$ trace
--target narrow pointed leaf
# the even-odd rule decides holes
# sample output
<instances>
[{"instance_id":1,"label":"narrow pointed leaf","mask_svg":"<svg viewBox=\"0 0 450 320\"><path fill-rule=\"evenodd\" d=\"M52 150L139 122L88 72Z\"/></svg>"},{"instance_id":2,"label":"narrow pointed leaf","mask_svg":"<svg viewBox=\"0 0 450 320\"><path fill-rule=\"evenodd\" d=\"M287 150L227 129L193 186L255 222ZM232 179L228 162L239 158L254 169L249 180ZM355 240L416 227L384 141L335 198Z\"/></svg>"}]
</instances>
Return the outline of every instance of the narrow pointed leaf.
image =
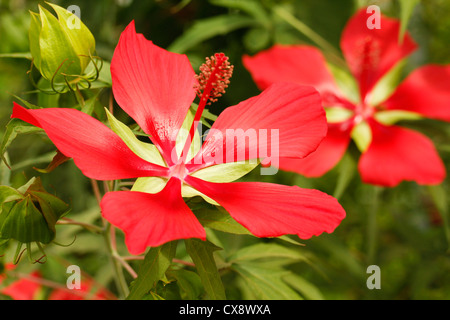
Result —
<instances>
[{"instance_id":1,"label":"narrow pointed leaf","mask_svg":"<svg viewBox=\"0 0 450 320\"><path fill-rule=\"evenodd\" d=\"M289 271L261 266L256 263L243 263L239 264L234 264L233 269L244 279L246 284L249 288L255 299L262 300L298 300L303 298L296 292L283 281L283 277L288 276Z\"/></svg>"},{"instance_id":2,"label":"narrow pointed leaf","mask_svg":"<svg viewBox=\"0 0 450 320\"><path fill-rule=\"evenodd\" d=\"M176 252L177 241L171 241L159 247L154 247L149 250L138 272L138 276L131 286L130 293L126 299L129 300L139 300L153 288L159 280L163 278L165 273L169 267Z\"/></svg>"},{"instance_id":3,"label":"narrow pointed leaf","mask_svg":"<svg viewBox=\"0 0 450 320\"><path fill-rule=\"evenodd\" d=\"M218 270L214 258L213 253L219 249L219 248L209 242L206 242L195 239L185 239L186 249L193 261L195 265L209 299L218 300L222 300L226 299L225 290Z\"/></svg>"},{"instance_id":4,"label":"narrow pointed leaf","mask_svg":"<svg viewBox=\"0 0 450 320\"><path fill-rule=\"evenodd\" d=\"M6 130L3 136L2 141L0 145L0 151L2 159L5 164L9 165L4 155L5 155L6 150L12 142L19 134L26 133L33 133L43 131L42 129L34 126L19 119L11 119L6 126Z\"/></svg>"}]
</instances>

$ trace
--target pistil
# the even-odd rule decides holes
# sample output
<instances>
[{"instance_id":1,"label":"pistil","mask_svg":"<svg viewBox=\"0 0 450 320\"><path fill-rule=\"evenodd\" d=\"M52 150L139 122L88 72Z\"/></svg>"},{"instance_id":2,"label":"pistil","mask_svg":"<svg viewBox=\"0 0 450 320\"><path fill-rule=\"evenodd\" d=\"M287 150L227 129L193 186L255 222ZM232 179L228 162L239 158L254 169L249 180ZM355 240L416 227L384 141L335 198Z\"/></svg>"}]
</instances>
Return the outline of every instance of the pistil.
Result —
<instances>
[{"instance_id":1,"label":"pistil","mask_svg":"<svg viewBox=\"0 0 450 320\"><path fill-rule=\"evenodd\" d=\"M200 98L199 104L185 144L181 156L181 161L185 162L189 149L192 143L193 138L202 114L206 106L214 102L216 102L218 97L222 96L228 86L233 70L233 66L228 62L228 57L221 53L217 53L213 56L206 58L206 62L200 66L200 73L196 77L198 84L196 88L197 94Z\"/></svg>"}]
</instances>

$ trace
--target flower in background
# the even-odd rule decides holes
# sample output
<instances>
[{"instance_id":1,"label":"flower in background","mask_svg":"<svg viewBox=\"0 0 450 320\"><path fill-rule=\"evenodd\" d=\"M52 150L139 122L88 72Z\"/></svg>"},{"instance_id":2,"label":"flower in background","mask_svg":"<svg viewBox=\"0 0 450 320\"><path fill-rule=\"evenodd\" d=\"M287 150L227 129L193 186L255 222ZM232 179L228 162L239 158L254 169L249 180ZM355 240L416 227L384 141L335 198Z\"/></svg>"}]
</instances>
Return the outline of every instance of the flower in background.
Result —
<instances>
[{"instance_id":1,"label":"flower in background","mask_svg":"<svg viewBox=\"0 0 450 320\"><path fill-rule=\"evenodd\" d=\"M397 20L381 16L381 29L367 29L367 21L370 16L364 9L356 13L347 24L343 32L340 45L348 67L358 86L342 86L337 80L335 69L330 69L320 51L314 47L302 45L281 46L277 45L252 57L244 56L242 61L261 90L276 82L285 81L314 86L321 94L323 105L327 111L328 127L328 135L316 151L304 159L280 158L280 168L310 177L318 177L332 169L342 158L352 138L362 153L359 161L358 168L363 181L370 184L393 187L405 180L427 185L440 184L446 176L446 171L442 161L431 140L419 132L395 125L398 120L427 118L450 121L450 66L427 65L417 68L396 88L390 82L398 76L406 57L418 47L408 33L399 41L400 24Z\"/></svg>"},{"instance_id":2,"label":"flower in background","mask_svg":"<svg viewBox=\"0 0 450 320\"><path fill-rule=\"evenodd\" d=\"M323 232L333 232L346 214L336 199L316 190L308 190L297 187L257 182L233 182L257 166L249 161L262 156L268 147L271 151L274 144L280 156L302 158L314 151L325 136L327 128L325 114L320 102L320 96L314 88L291 84L275 84L260 94L223 111L213 125L201 149L195 149L195 130L205 105L219 97L227 86L232 69L226 56L217 53L201 67L201 74L196 76L187 57L161 49L136 32L133 21L121 35L111 63L114 97L124 111L134 119L153 144L141 142L127 126L108 114L111 129L97 120L77 110L61 108L27 109L15 104L12 116L44 129L50 139L65 156L73 158L75 163L87 177L98 180L137 179L131 191L116 191L106 193L101 202L102 215L110 222L124 231L126 244L131 254L141 254L150 246L158 246L174 239L195 238L206 239L205 230L182 198L201 195L209 202L224 207L234 219L258 237L272 237L288 234L296 234L305 239ZM251 136L247 139L226 139L229 132L256 130L278 130L279 140L262 143L258 136ZM190 117L188 113L197 93L201 98L195 115ZM179 136L185 123L191 134Z\"/></svg>"},{"instance_id":3,"label":"flower in background","mask_svg":"<svg viewBox=\"0 0 450 320\"><path fill-rule=\"evenodd\" d=\"M34 300L40 292L41 285L35 282L28 279L20 279L13 282L7 285L1 283L7 279L6 274L0 274L0 294L5 295L9 297L14 300ZM6 264L5 267L6 271L13 270L15 266L11 264ZM36 271L30 274L31 277L40 277L40 274Z\"/></svg>"},{"instance_id":4,"label":"flower in background","mask_svg":"<svg viewBox=\"0 0 450 320\"><path fill-rule=\"evenodd\" d=\"M69 289L64 285L51 282L42 278L40 272L34 271L28 274L18 275L22 277L0 288L0 293L9 297L14 300L31 300L42 299L41 295L43 286L52 286L54 287L47 298L49 300L97 300L116 299L109 291L97 285L90 279L86 279L81 282L79 289ZM14 271L16 265L10 264L6 264L5 267L6 271ZM8 274L0 274L0 286L2 286L2 282L8 278Z\"/></svg>"}]
</instances>

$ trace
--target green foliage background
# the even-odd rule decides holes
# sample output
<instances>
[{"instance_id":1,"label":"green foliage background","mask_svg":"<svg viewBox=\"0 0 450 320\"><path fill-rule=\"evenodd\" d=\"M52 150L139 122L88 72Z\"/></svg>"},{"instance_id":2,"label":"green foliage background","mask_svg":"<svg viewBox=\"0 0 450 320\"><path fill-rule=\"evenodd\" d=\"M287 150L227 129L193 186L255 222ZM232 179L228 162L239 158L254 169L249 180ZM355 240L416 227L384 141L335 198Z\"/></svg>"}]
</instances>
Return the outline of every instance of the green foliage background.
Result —
<instances>
[{"instance_id":1,"label":"green foliage background","mask_svg":"<svg viewBox=\"0 0 450 320\"><path fill-rule=\"evenodd\" d=\"M347 217L334 233L301 242L304 246L281 240L257 239L248 235L236 235L209 230L209 240L222 249L214 252L229 299L263 298L272 299L450 299L450 245L449 178L439 187L426 187L406 182L395 188L384 189L362 184L356 170L357 151L354 146L336 168L321 178L309 179L291 173L281 172L274 176L260 176L257 169L243 180L261 180L318 189L336 196L347 211ZM209 110L218 115L222 109L259 93L249 74L242 66L242 54L253 54L276 43L318 43L297 30L274 10L279 7L295 17L328 42L339 55L339 38L346 22L360 5L378 4L384 14L399 18L402 12L402 1L324 0L241 1L219 0L148 1L126 0L72 0L53 2L63 7L75 4L81 8L81 18L96 38L97 54L109 62L121 31L134 19L137 30L159 46L187 54L197 71L205 56L218 52L226 53L236 68L227 94ZM12 171L2 164L0 171L1 184L18 188L34 176L40 176L46 189L72 206L68 217L95 224L99 217L99 210L89 182L70 161L48 174L39 173L32 167L45 168L53 156L54 147L44 136L20 135L8 149ZM47 261L43 266L22 261L17 268L22 272L39 269L44 277L60 283L66 281L65 265L75 264L113 292L117 291L103 239L81 228L72 226L58 226L56 240L64 244L72 243L68 248L50 244L46 249ZM421 65L430 63L449 64L450 16L450 2L443 0L426 0L417 2L406 27L421 48L409 58L405 73ZM0 128L2 136L10 115L15 95L42 106L52 104L52 97L35 94L27 73L31 65L27 59L0 58ZM39 1L0 0L0 54L29 52L28 42L29 10L36 12ZM156 286L153 297L174 298L199 298L205 294L194 268L180 264L168 273L168 283ZM432 138L446 166L450 171L450 125L439 121L421 120L402 124L415 128ZM366 268L373 263L381 267L381 290L368 290ZM187 258L185 245L180 242L177 248L177 259ZM107 96L100 96L98 103L107 105ZM119 233L119 251L126 252ZM141 260L130 263L138 270ZM253 257L245 257L245 250L254 253ZM194 241L187 246L193 251ZM58 106L65 107L63 99Z\"/></svg>"}]
</instances>

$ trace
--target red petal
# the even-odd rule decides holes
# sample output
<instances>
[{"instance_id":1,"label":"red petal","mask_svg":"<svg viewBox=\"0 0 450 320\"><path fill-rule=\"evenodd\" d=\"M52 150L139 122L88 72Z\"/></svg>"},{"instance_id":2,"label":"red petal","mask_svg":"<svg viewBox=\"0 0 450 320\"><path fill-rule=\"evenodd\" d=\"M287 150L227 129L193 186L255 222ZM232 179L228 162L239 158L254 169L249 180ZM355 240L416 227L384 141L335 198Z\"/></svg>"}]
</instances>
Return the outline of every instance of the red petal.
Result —
<instances>
[{"instance_id":1,"label":"red petal","mask_svg":"<svg viewBox=\"0 0 450 320\"><path fill-rule=\"evenodd\" d=\"M59 108L38 109L28 110L14 103L12 118L18 118L43 129L55 145L65 156L73 158L75 163L86 176L99 180L110 180L132 178L148 176L165 176L168 169L148 162L135 155L115 133L99 121L78 110Z\"/></svg>"},{"instance_id":2,"label":"red petal","mask_svg":"<svg viewBox=\"0 0 450 320\"><path fill-rule=\"evenodd\" d=\"M387 101L382 104L389 109L393 109L405 110L419 113L427 117L441 120L450 121L450 66L427 65L417 69L410 74L398 87L391 97Z\"/></svg>"},{"instance_id":3,"label":"red petal","mask_svg":"<svg viewBox=\"0 0 450 320\"><path fill-rule=\"evenodd\" d=\"M398 185L402 180L415 181L419 184L428 185L438 184L442 182L446 175L446 171L442 161L431 140L418 132L396 126L385 126L372 120L369 125L371 125L373 138L368 150L361 156L359 164L359 170L363 181L367 183L391 187Z\"/></svg>"},{"instance_id":4,"label":"red petal","mask_svg":"<svg viewBox=\"0 0 450 320\"><path fill-rule=\"evenodd\" d=\"M347 24L343 32L341 39L341 48L351 71L359 83L361 96L363 100L379 79L384 75L398 62L416 49L416 45L410 36L406 33L402 42L399 42L399 37L400 23L395 19L388 18L381 15L380 22L380 28L369 29L367 25L372 19L373 13L367 13L366 9L362 9L353 16Z\"/></svg>"},{"instance_id":5,"label":"red petal","mask_svg":"<svg viewBox=\"0 0 450 320\"><path fill-rule=\"evenodd\" d=\"M280 45L276 45L269 49L261 52L252 57L245 55L243 57L243 64L250 72L255 82L262 91L275 82L292 82L304 85L309 85L315 87L321 94L325 104L334 104L333 96L342 96L336 84L332 75L326 65L326 61L320 51L314 47L301 45L284 46Z\"/></svg>"},{"instance_id":6,"label":"red petal","mask_svg":"<svg viewBox=\"0 0 450 320\"><path fill-rule=\"evenodd\" d=\"M319 177L321 176L333 168L340 160L343 156L350 142L350 132L352 128L349 121L344 123L328 123L328 133L326 137L315 151L306 157L302 159L284 158L280 158L280 169L286 171L290 171L298 173L308 177Z\"/></svg>"},{"instance_id":7,"label":"red petal","mask_svg":"<svg viewBox=\"0 0 450 320\"><path fill-rule=\"evenodd\" d=\"M119 105L132 117L151 138L154 144L158 146L166 161L171 162L171 152L175 144L176 133L180 128L189 108L195 97L194 85L196 84L195 74L187 56L166 51L150 42L141 34L136 34L134 23L132 21L122 34L115 50L111 65L111 70L114 96Z\"/></svg>"},{"instance_id":8,"label":"red petal","mask_svg":"<svg viewBox=\"0 0 450 320\"><path fill-rule=\"evenodd\" d=\"M324 232L332 233L345 216L345 212L335 198L316 190L304 189L294 186L279 185L270 183L250 182L220 183L211 183L189 176L184 181L216 201L227 210L234 219L245 227L254 235L260 237L274 237L289 234L296 234L303 239L307 239L315 235L319 235Z\"/></svg>"},{"instance_id":9,"label":"red petal","mask_svg":"<svg viewBox=\"0 0 450 320\"><path fill-rule=\"evenodd\" d=\"M14 300L33 300L37 298L37 295L42 286L38 283L27 279L20 279L7 286L0 289L0 293L4 295L10 296ZM34 272L30 274L30 276L36 278L38 282L41 278L39 272ZM2 281L0 278L0 284Z\"/></svg>"},{"instance_id":10,"label":"red petal","mask_svg":"<svg viewBox=\"0 0 450 320\"><path fill-rule=\"evenodd\" d=\"M225 109L214 123L204 143L201 151L194 160L194 163L227 163L268 156L273 158L284 157L296 157L301 158L314 151L325 136L327 129L325 113L321 105L320 95L311 87L302 86L292 83L275 83L259 95L242 102L235 106ZM203 156L203 160L198 159Z\"/></svg>"},{"instance_id":11,"label":"red petal","mask_svg":"<svg viewBox=\"0 0 450 320\"><path fill-rule=\"evenodd\" d=\"M161 192L154 194L130 191L120 191L107 193L103 198L101 202L102 215L111 223L124 231L125 235L125 240L130 253L135 254L140 254L144 252L146 248L150 246L155 247L176 239L195 238L206 239L206 234L204 229L195 216L183 200L181 196L181 184L180 180L176 178L172 178Z\"/></svg>"}]
</instances>

